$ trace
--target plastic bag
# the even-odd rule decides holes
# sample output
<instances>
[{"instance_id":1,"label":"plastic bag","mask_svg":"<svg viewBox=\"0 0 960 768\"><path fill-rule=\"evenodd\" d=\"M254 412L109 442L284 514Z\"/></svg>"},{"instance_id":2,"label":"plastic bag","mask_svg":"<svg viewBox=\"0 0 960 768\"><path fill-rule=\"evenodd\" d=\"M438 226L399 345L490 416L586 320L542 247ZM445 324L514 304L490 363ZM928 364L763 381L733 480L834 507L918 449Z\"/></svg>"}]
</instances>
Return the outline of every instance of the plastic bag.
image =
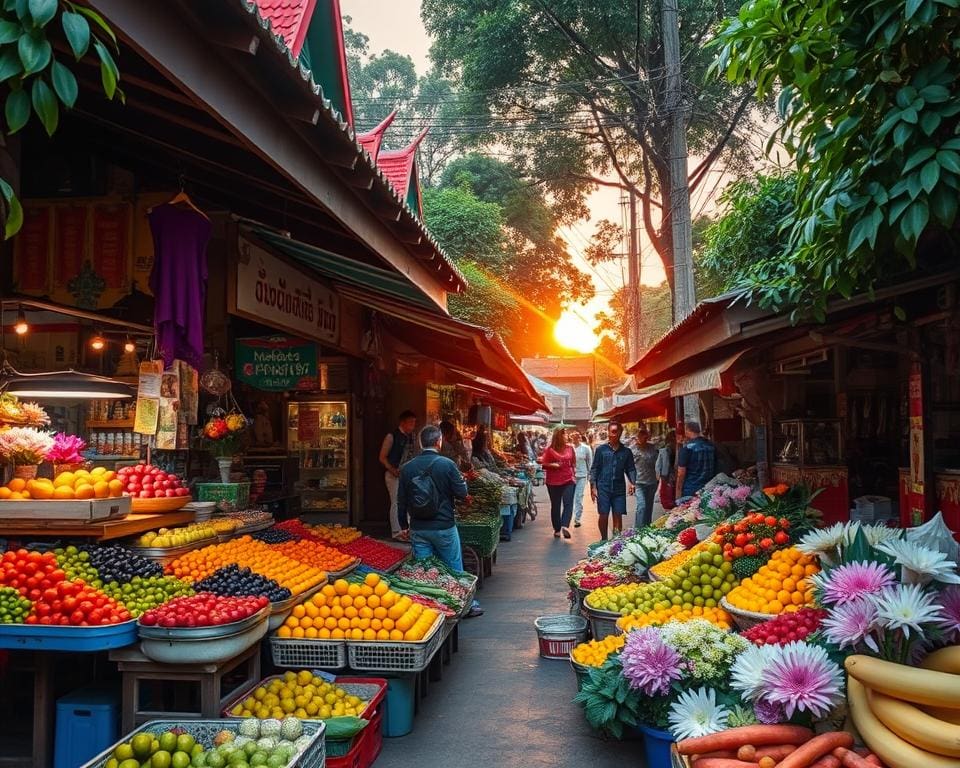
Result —
<instances>
[{"instance_id":1,"label":"plastic bag","mask_svg":"<svg viewBox=\"0 0 960 768\"><path fill-rule=\"evenodd\" d=\"M905 533L906 540L929 549L943 553L952 561L957 562L960 555L960 546L954 538L953 533L944 521L942 513L938 512L932 519L919 526L907 529Z\"/></svg>"}]
</instances>

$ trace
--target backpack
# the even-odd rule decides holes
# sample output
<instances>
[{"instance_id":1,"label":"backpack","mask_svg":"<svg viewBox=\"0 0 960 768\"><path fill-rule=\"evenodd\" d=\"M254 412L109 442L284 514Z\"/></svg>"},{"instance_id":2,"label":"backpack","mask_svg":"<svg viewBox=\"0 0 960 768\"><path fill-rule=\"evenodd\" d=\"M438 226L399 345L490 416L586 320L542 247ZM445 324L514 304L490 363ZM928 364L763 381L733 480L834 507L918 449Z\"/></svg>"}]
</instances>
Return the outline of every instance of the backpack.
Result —
<instances>
[{"instance_id":1,"label":"backpack","mask_svg":"<svg viewBox=\"0 0 960 768\"><path fill-rule=\"evenodd\" d=\"M426 520L433 519L439 511L441 501L439 492L431 472L433 466L439 458L438 456L420 472L409 479L408 494L410 515L413 520Z\"/></svg>"}]
</instances>

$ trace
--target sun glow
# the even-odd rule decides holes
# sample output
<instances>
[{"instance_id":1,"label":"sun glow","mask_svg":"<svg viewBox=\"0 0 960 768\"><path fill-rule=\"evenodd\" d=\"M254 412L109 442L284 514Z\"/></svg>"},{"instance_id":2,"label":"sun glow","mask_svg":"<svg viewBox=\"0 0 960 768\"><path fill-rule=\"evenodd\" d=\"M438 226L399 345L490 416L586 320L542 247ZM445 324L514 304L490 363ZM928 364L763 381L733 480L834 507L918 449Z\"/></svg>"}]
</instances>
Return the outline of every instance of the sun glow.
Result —
<instances>
[{"instance_id":1,"label":"sun glow","mask_svg":"<svg viewBox=\"0 0 960 768\"><path fill-rule=\"evenodd\" d=\"M581 317L568 309L564 311L556 323L554 329L554 337L558 344L581 353L589 353L594 351L599 343L599 339L590 324Z\"/></svg>"}]
</instances>

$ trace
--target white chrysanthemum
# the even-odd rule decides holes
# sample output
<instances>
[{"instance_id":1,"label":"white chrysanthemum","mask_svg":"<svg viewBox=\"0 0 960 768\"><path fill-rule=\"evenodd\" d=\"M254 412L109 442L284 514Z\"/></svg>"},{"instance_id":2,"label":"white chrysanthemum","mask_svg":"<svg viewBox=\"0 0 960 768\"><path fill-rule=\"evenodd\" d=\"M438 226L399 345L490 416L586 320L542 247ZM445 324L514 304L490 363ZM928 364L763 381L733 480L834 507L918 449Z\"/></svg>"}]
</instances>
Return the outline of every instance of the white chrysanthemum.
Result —
<instances>
[{"instance_id":1,"label":"white chrysanthemum","mask_svg":"<svg viewBox=\"0 0 960 768\"><path fill-rule=\"evenodd\" d=\"M705 736L725 729L730 713L726 708L716 703L716 692L712 689L701 688L683 693L671 707L668 717L670 731L677 740Z\"/></svg>"},{"instance_id":2,"label":"white chrysanthemum","mask_svg":"<svg viewBox=\"0 0 960 768\"><path fill-rule=\"evenodd\" d=\"M900 538L902 534L902 529L893 528L881 523L876 524L862 525L859 527L864 533L868 543L872 548L884 542Z\"/></svg>"},{"instance_id":3,"label":"white chrysanthemum","mask_svg":"<svg viewBox=\"0 0 960 768\"><path fill-rule=\"evenodd\" d=\"M949 559L945 554L903 539L891 539L877 545L876 549L894 558L895 562L903 567L904 571L902 580L907 583L925 584L935 580L942 583L960 584L960 577L957 573L957 564Z\"/></svg>"},{"instance_id":4,"label":"white chrysanthemum","mask_svg":"<svg viewBox=\"0 0 960 768\"><path fill-rule=\"evenodd\" d=\"M925 629L920 625L941 622L944 618L932 595L925 593L922 586L915 584L911 585L897 585L872 598L876 608L878 623L889 629L901 629L908 638L912 629L919 635L924 635Z\"/></svg>"},{"instance_id":5,"label":"white chrysanthemum","mask_svg":"<svg viewBox=\"0 0 960 768\"><path fill-rule=\"evenodd\" d=\"M777 655L777 647L772 645L756 646L752 645L736 658L730 670L730 686L743 694L744 699L754 700L763 689L763 672Z\"/></svg>"},{"instance_id":6,"label":"white chrysanthemum","mask_svg":"<svg viewBox=\"0 0 960 768\"><path fill-rule=\"evenodd\" d=\"M812 555L835 552L839 547L846 544L850 539L849 527L859 525L855 523L851 524L837 523L826 528L811 530L805 534L797 545L797 549L806 554Z\"/></svg>"}]
</instances>

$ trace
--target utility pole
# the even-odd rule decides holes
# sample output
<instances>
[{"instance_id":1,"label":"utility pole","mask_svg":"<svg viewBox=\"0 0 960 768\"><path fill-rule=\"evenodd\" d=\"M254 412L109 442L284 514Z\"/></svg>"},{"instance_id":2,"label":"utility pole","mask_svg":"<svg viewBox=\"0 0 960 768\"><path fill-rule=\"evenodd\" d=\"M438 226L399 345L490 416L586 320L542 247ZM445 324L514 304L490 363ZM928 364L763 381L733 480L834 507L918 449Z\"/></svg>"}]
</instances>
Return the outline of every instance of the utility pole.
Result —
<instances>
[{"instance_id":1,"label":"utility pole","mask_svg":"<svg viewBox=\"0 0 960 768\"><path fill-rule=\"evenodd\" d=\"M661 0L661 19L664 55L666 108L670 129L669 163L670 167L670 217L673 245L674 281L674 322L680 322L692 312L696 300L693 275L691 215L688 182L688 150L686 136L689 107L683 100L679 29L678 0ZM699 419L698 397L688 395L684 399L683 410L686 419Z\"/></svg>"},{"instance_id":2,"label":"utility pole","mask_svg":"<svg viewBox=\"0 0 960 768\"><path fill-rule=\"evenodd\" d=\"M629 190L628 269L627 302L628 322L628 337L627 341L628 363L632 363L640 357L640 307L638 241L636 207L637 201L635 191Z\"/></svg>"}]
</instances>

